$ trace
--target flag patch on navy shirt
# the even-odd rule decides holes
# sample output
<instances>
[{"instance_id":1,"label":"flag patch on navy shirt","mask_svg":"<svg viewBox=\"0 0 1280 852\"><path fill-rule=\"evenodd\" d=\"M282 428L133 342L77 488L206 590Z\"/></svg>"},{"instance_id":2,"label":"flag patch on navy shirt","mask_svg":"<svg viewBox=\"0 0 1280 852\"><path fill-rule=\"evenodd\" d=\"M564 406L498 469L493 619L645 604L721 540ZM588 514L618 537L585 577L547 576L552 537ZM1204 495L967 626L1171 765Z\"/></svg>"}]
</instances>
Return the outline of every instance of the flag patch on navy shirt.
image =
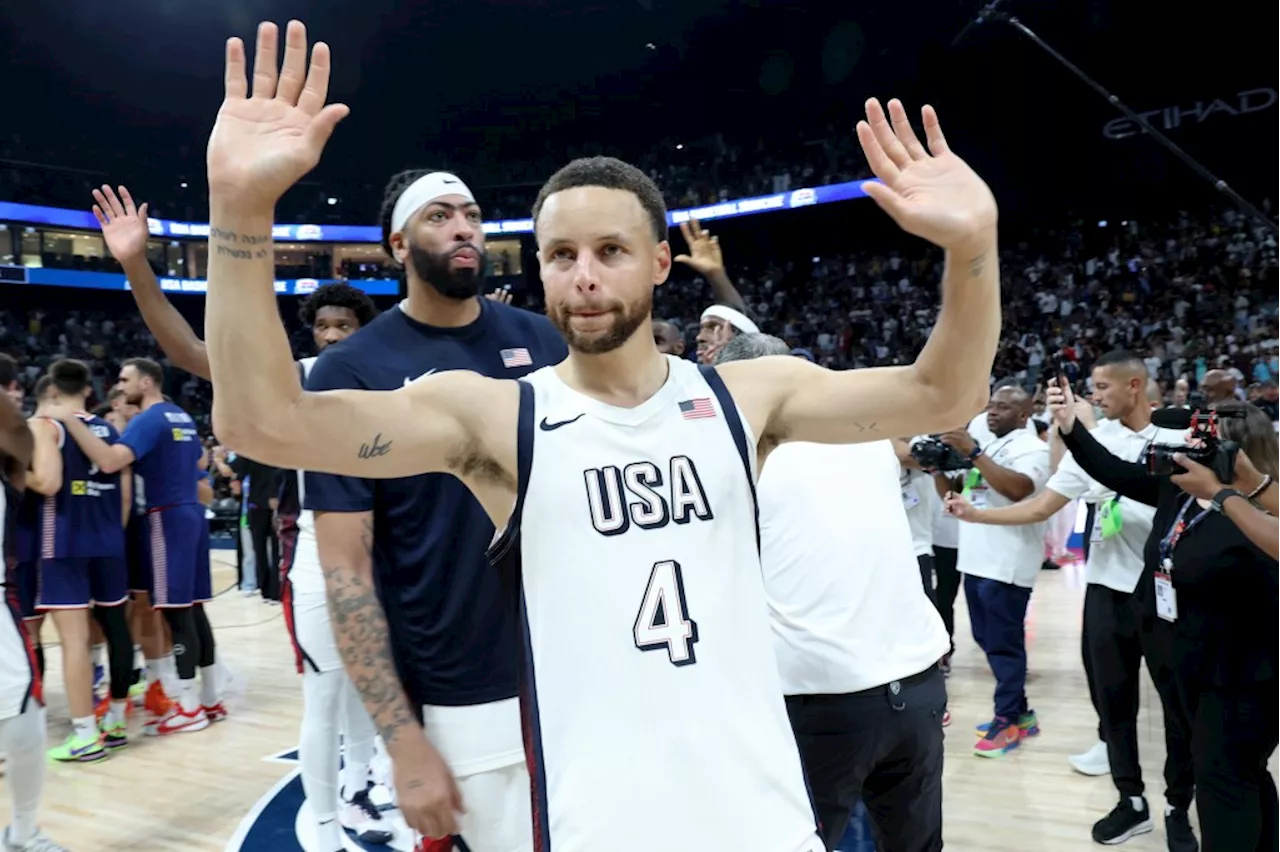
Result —
<instances>
[{"instance_id":1,"label":"flag patch on navy shirt","mask_svg":"<svg viewBox=\"0 0 1280 852\"><path fill-rule=\"evenodd\" d=\"M501 349L500 356L505 367L510 368L515 368L523 366L530 366L533 364L528 348Z\"/></svg>"},{"instance_id":2,"label":"flag patch on navy shirt","mask_svg":"<svg viewBox=\"0 0 1280 852\"><path fill-rule=\"evenodd\" d=\"M698 398L679 402L678 406L683 418L688 420L714 418L716 413L710 398Z\"/></svg>"}]
</instances>

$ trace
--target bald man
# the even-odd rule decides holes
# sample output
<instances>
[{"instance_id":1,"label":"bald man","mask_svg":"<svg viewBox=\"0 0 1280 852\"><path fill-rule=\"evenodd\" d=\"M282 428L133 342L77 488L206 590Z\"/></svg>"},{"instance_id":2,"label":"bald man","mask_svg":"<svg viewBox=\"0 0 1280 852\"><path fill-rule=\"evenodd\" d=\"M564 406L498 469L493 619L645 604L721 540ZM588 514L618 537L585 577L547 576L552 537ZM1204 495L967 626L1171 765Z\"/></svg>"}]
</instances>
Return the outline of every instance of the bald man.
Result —
<instances>
[{"instance_id":1,"label":"bald man","mask_svg":"<svg viewBox=\"0 0 1280 852\"><path fill-rule=\"evenodd\" d=\"M1163 406L1163 397L1158 380L1151 379L1147 382L1146 391L1146 395L1150 408L1154 410Z\"/></svg>"},{"instance_id":2,"label":"bald man","mask_svg":"<svg viewBox=\"0 0 1280 852\"><path fill-rule=\"evenodd\" d=\"M1201 382L1200 387L1204 394L1206 404L1211 406L1218 403L1236 399L1236 391L1237 383L1236 379L1230 372L1220 369L1215 369L1207 372Z\"/></svg>"},{"instance_id":3,"label":"bald man","mask_svg":"<svg viewBox=\"0 0 1280 852\"><path fill-rule=\"evenodd\" d=\"M958 570L964 575L965 594L975 641L984 652L996 680L993 719L977 727L983 735L975 747L977 757L997 757L1018 746L1023 738L1039 733L1037 717L1029 707L1026 692L1027 659L1024 623L1029 598L1043 561L1045 525L1042 521L1021 526L985 526L969 523L959 526ZM973 462L974 466L962 479L966 505L982 509L1007 507L1029 498L1043 488L1050 475L1049 447L1025 427L1032 411L1031 398L1022 387L1008 386L995 390L988 405L986 423L993 439L981 448L967 431L948 432L941 439ZM950 490L958 490L961 483L953 481Z\"/></svg>"}]
</instances>

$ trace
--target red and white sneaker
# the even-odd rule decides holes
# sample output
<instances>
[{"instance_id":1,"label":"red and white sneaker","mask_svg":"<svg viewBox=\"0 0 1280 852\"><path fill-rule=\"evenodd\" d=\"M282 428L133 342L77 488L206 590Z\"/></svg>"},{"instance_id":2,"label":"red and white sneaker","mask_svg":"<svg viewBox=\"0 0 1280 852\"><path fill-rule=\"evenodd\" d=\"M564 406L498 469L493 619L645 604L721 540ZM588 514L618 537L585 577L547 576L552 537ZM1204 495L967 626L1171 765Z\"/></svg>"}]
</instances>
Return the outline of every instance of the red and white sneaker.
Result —
<instances>
[{"instance_id":1,"label":"red and white sneaker","mask_svg":"<svg viewBox=\"0 0 1280 852\"><path fill-rule=\"evenodd\" d=\"M951 725L952 721L952 716L948 708L944 712L941 719L941 727L945 728Z\"/></svg>"},{"instance_id":2,"label":"red and white sneaker","mask_svg":"<svg viewBox=\"0 0 1280 852\"><path fill-rule=\"evenodd\" d=\"M221 721L225 719L230 715L223 703L219 702L213 705L203 705L202 708L210 723Z\"/></svg>"},{"instance_id":3,"label":"red and white sneaker","mask_svg":"<svg viewBox=\"0 0 1280 852\"><path fill-rule=\"evenodd\" d=\"M209 726L210 721L203 707L197 707L194 711L188 712L183 709L179 703L175 702L169 713L155 722L153 726L148 726L145 733L155 736L163 736L178 733L199 731Z\"/></svg>"}]
</instances>

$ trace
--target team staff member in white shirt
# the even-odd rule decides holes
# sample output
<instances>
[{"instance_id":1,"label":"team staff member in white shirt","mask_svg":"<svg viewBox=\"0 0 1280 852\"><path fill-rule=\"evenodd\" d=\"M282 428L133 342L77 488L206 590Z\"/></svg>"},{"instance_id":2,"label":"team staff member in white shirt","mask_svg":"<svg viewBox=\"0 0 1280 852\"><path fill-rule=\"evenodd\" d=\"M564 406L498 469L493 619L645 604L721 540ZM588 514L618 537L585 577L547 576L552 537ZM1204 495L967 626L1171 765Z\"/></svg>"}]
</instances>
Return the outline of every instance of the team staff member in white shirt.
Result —
<instances>
[{"instance_id":1,"label":"team staff member in white shirt","mask_svg":"<svg viewBox=\"0 0 1280 852\"><path fill-rule=\"evenodd\" d=\"M1088 539L1083 636L1087 682L1100 719L1102 772L1084 771L1099 761L1095 755L1073 755L1072 764L1085 774L1107 774L1108 767L1121 798L1118 806L1092 828L1095 842L1112 845L1153 829L1138 758L1137 721L1142 649L1139 621L1132 594L1143 571L1143 549L1151 531L1154 508L1118 496L1088 476L1068 452L1042 492L1028 500L1006 508L981 510L954 494L948 501L948 510L965 522L994 525L1022 525L1043 522L1076 498L1094 507L1086 531ZM1182 444L1185 433L1152 426L1146 364L1134 353L1120 349L1100 357L1092 370L1093 401L1106 419L1090 434L1113 454L1127 461L1138 461L1149 442ZM1166 794L1171 810L1185 813L1193 792L1189 735L1177 722L1177 714L1166 714ZM1167 825L1171 838L1189 835L1190 825ZM1152 678L1162 677L1157 665ZM1191 848L1172 844L1171 849Z\"/></svg>"},{"instance_id":2,"label":"team staff member in white shirt","mask_svg":"<svg viewBox=\"0 0 1280 852\"><path fill-rule=\"evenodd\" d=\"M1028 601L1043 560L1044 523L1020 527L960 526L958 568L965 577L964 584L974 638L986 655L996 680L994 719L980 728L984 735L974 748L977 756L996 757L1017 746L1023 737L1038 734L1038 723L1027 702L1025 690L1027 665L1024 622ZM974 467L962 479L966 498L978 508L1007 506L1031 496L1043 486L1050 475L1048 446L1025 427L1031 412L1031 399L1021 387L1005 386L993 393L988 407L987 426L994 439L982 447L966 432L949 432L941 439L974 462Z\"/></svg>"},{"instance_id":3,"label":"team staff member in white shirt","mask_svg":"<svg viewBox=\"0 0 1280 852\"><path fill-rule=\"evenodd\" d=\"M772 449L760 473L758 488L762 563L778 665L786 703L828 849L839 844L858 798L865 803L877 849L887 852L925 852L942 848L942 719L946 702L945 681L936 663L949 646L942 620L922 589L911 525L902 503L897 456L889 440L855 445L820 445L793 441ZM717 363L791 353L783 341L760 333L733 336L717 354Z\"/></svg>"}]
</instances>

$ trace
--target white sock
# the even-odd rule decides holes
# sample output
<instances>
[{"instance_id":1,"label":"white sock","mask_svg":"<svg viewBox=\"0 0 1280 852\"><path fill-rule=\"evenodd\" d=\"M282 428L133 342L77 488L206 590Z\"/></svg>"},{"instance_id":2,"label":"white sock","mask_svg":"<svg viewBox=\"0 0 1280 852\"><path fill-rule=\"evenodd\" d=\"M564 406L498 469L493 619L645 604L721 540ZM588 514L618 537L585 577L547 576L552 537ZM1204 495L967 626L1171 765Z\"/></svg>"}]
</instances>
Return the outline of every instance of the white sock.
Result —
<instances>
[{"instance_id":1,"label":"white sock","mask_svg":"<svg viewBox=\"0 0 1280 852\"><path fill-rule=\"evenodd\" d=\"M36 832L36 814L43 787L46 759L44 751L45 733L45 711L41 708L36 710L29 709L18 716L0 721L0 751L7 754L5 782L10 788L13 799L13 817L5 838L9 844L20 848L32 839Z\"/></svg>"},{"instance_id":2,"label":"white sock","mask_svg":"<svg viewBox=\"0 0 1280 852\"><path fill-rule=\"evenodd\" d=\"M342 721L344 765L341 776L342 782L341 787L344 800L367 788L370 777L370 767L375 751L376 729L356 689L344 672L345 683L342 698Z\"/></svg>"},{"instance_id":3,"label":"white sock","mask_svg":"<svg viewBox=\"0 0 1280 852\"><path fill-rule=\"evenodd\" d=\"M180 680L178 691L180 705L185 713L190 714L194 713L200 706L197 683L195 678Z\"/></svg>"},{"instance_id":4,"label":"white sock","mask_svg":"<svg viewBox=\"0 0 1280 852\"><path fill-rule=\"evenodd\" d=\"M302 782L309 809L318 824L318 852L328 852L343 849L337 814L340 806L338 785L339 769L339 743L338 728L341 711L342 690L346 676L344 670L325 672L306 672L303 676L304 707L299 740L299 759Z\"/></svg>"},{"instance_id":5,"label":"white sock","mask_svg":"<svg viewBox=\"0 0 1280 852\"><path fill-rule=\"evenodd\" d=\"M1144 812L1146 809L1146 804L1144 800L1141 796L1130 796L1131 805L1136 812Z\"/></svg>"},{"instance_id":6,"label":"white sock","mask_svg":"<svg viewBox=\"0 0 1280 852\"><path fill-rule=\"evenodd\" d=\"M83 739L97 739L97 729L95 716L91 715L86 717L72 718L74 732L77 737Z\"/></svg>"},{"instance_id":7,"label":"white sock","mask_svg":"<svg viewBox=\"0 0 1280 852\"><path fill-rule=\"evenodd\" d=\"M119 700L111 699L107 719L110 724L122 724L127 722L126 716L127 700Z\"/></svg>"},{"instance_id":8,"label":"white sock","mask_svg":"<svg viewBox=\"0 0 1280 852\"><path fill-rule=\"evenodd\" d=\"M147 683L149 687L152 683L161 682L162 667L160 659L147 658L145 661L145 670Z\"/></svg>"},{"instance_id":9,"label":"white sock","mask_svg":"<svg viewBox=\"0 0 1280 852\"><path fill-rule=\"evenodd\" d=\"M133 661L133 668L136 670L141 670L145 668L147 662L144 656L141 645L135 645L133 647L134 652Z\"/></svg>"},{"instance_id":10,"label":"white sock","mask_svg":"<svg viewBox=\"0 0 1280 852\"><path fill-rule=\"evenodd\" d=\"M157 661L159 666L161 683L166 693L171 697L180 691L179 681L174 654L170 652Z\"/></svg>"},{"instance_id":11,"label":"white sock","mask_svg":"<svg viewBox=\"0 0 1280 852\"><path fill-rule=\"evenodd\" d=\"M217 664L200 668L200 703L207 707L211 707L219 703L218 691L219 673Z\"/></svg>"},{"instance_id":12,"label":"white sock","mask_svg":"<svg viewBox=\"0 0 1280 852\"><path fill-rule=\"evenodd\" d=\"M93 665L101 667L105 669L107 666L107 649L105 644L101 643L97 643L92 646L91 657Z\"/></svg>"}]
</instances>

